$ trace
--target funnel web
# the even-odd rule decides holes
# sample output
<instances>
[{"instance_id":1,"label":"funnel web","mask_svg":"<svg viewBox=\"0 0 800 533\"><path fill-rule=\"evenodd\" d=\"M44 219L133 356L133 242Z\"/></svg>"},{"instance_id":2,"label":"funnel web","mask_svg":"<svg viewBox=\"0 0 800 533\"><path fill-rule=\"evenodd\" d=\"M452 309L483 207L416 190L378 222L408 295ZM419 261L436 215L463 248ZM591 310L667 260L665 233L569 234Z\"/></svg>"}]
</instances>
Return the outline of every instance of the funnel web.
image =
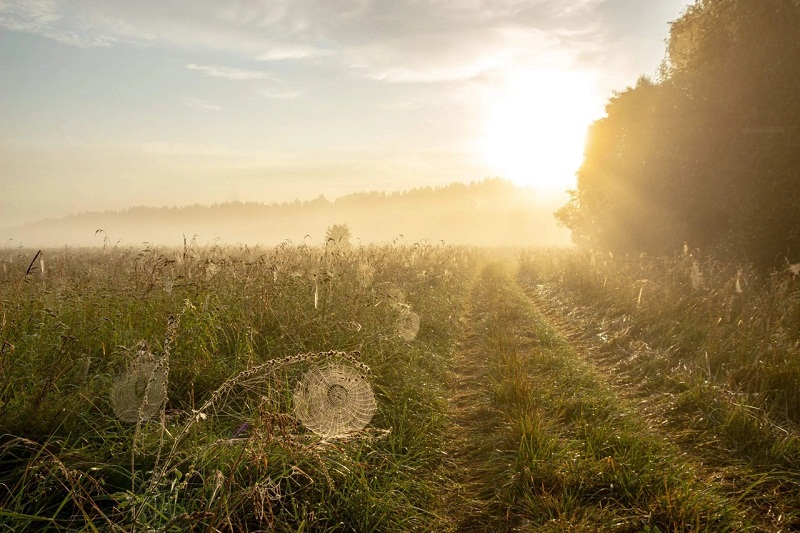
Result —
<instances>
[{"instance_id":1,"label":"funnel web","mask_svg":"<svg viewBox=\"0 0 800 533\"><path fill-rule=\"evenodd\" d=\"M377 408L372 388L362 374L352 367L335 364L312 367L298 383L294 392L294 413L304 426L324 438L337 437L360 431L370 422Z\"/></svg>"}]
</instances>

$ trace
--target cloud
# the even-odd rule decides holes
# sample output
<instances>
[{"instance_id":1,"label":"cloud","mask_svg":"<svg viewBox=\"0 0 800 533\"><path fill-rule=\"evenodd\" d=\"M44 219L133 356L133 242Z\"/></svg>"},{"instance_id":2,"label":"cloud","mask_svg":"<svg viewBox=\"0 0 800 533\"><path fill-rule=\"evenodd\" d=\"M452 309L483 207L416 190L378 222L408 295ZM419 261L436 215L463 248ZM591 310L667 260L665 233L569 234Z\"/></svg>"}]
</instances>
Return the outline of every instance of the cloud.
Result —
<instances>
[{"instance_id":1,"label":"cloud","mask_svg":"<svg viewBox=\"0 0 800 533\"><path fill-rule=\"evenodd\" d=\"M550 68L569 65L574 59L576 53L562 46L562 41L542 30L533 29L524 31L514 28L489 28L457 34L443 35L434 34L413 38L401 37L395 42L379 42L348 49L347 53L353 67L365 78L383 81L403 83L455 82L467 80L525 66L532 68ZM432 49L438 50L434 55Z\"/></svg>"},{"instance_id":2,"label":"cloud","mask_svg":"<svg viewBox=\"0 0 800 533\"><path fill-rule=\"evenodd\" d=\"M268 79L269 75L262 71L234 68L212 65L200 65L192 63L186 65L186 69L198 71L209 77L221 78L240 81L243 80L257 80Z\"/></svg>"},{"instance_id":3,"label":"cloud","mask_svg":"<svg viewBox=\"0 0 800 533\"><path fill-rule=\"evenodd\" d=\"M278 46L268 51L257 56L256 59L263 61L278 61L328 56L335 55L336 51L329 49L325 49L302 45L289 45L287 46Z\"/></svg>"},{"instance_id":4,"label":"cloud","mask_svg":"<svg viewBox=\"0 0 800 533\"><path fill-rule=\"evenodd\" d=\"M7 0L0 4L0 28L39 34L75 46L100 46L123 45L177 47L193 52L223 52L241 60L280 61L286 62L338 58L325 64L345 70L361 78L398 83L419 83L460 81L523 65L538 67L574 62L584 49L598 50L605 36L597 30L593 14L606 0L419 0L413 3L370 0L273 0L267 3L238 0L216 3L200 3L187 0L143 0L134 3L123 0L84 0L79 3L62 0ZM268 76L260 71L190 63L187 67L210 76L237 80L264 79Z\"/></svg>"},{"instance_id":5,"label":"cloud","mask_svg":"<svg viewBox=\"0 0 800 533\"><path fill-rule=\"evenodd\" d=\"M269 99L284 100L292 100L301 97L303 93L300 91L289 91L281 92L267 91L263 91L263 96Z\"/></svg>"},{"instance_id":6,"label":"cloud","mask_svg":"<svg viewBox=\"0 0 800 533\"><path fill-rule=\"evenodd\" d=\"M449 2L429 0L412 4L399 3L383 7L371 13L368 20L358 22L364 29L371 27L380 38L370 38L370 32L354 30L341 37L342 52L348 63L359 75L369 79L402 83L420 83L461 81L494 74L508 69L568 67L574 63L584 47L596 48L602 35L594 29L596 25L589 15L603 0L576 0L566 1L544 0L465 0Z\"/></svg>"},{"instance_id":7,"label":"cloud","mask_svg":"<svg viewBox=\"0 0 800 533\"><path fill-rule=\"evenodd\" d=\"M55 1L10 0L0 3L0 26L12 30L33 33L38 33L46 31L55 23L63 18L57 11Z\"/></svg>"},{"instance_id":8,"label":"cloud","mask_svg":"<svg viewBox=\"0 0 800 533\"><path fill-rule=\"evenodd\" d=\"M57 1L53 0L6 0L0 3L0 28L43 36L65 44L76 46L84 48L94 46L111 46L116 40L113 35L102 33L96 33L88 34L75 29L75 21L70 19Z\"/></svg>"}]
</instances>

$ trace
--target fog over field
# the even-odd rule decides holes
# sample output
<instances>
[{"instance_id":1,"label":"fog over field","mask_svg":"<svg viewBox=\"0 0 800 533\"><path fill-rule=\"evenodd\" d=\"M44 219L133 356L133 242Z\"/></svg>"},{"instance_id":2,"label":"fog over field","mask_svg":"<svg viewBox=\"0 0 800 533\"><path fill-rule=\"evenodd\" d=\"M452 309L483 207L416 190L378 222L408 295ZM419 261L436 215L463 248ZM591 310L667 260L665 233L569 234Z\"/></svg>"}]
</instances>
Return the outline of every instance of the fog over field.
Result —
<instances>
[{"instance_id":1,"label":"fog over field","mask_svg":"<svg viewBox=\"0 0 800 533\"><path fill-rule=\"evenodd\" d=\"M350 229L350 244L386 243L394 241L463 244L482 246L568 245L568 231L556 225L552 206L541 202L534 191L503 180L493 179L467 185L459 183L437 189L427 188L392 194L374 192L349 195L330 201L321 196L311 201L268 205L256 203L233 202L208 206L199 205L180 208L134 208L119 212L93 212L29 223L7 231L11 236L6 246L47 247L69 246L138 245L144 242L155 245L182 245L185 239L204 244L229 243L273 245L288 241L298 244L323 244L329 226L345 225Z\"/></svg>"}]
</instances>

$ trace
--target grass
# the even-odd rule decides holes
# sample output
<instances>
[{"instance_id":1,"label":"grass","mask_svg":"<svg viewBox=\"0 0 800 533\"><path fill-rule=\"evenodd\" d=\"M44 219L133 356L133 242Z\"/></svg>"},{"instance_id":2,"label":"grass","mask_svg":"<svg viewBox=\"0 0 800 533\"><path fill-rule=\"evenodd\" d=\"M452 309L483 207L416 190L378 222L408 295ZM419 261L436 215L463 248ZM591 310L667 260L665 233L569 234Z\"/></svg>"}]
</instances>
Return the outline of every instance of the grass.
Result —
<instances>
[{"instance_id":1,"label":"grass","mask_svg":"<svg viewBox=\"0 0 800 533\"><path fill-rule=\"evenodd\" d=\"M800 289L797 278L788 270L760 278L745 266L724 265L693 252L670 258L600 258L586 252L525 251L520 259L520 280L535 299L565 317L566 329L580 330L580 335L596 346L595 361L621 375L642 400L654 405L663 404L655 409L677 443L723 473L724 483L756 512L768 517L775 530L800 525L800 461L800 435L797 430L797 377L800 366L797 319L800 308ZM699 272L703 283L696 283Z\"/></svg>"},{"instance_id":2,"label":"grass","mask_svg":"<svg viewBox=\"0 0 800 533\"><path fill-rule=\"evenodd\" d=\"M141 530L151 528L167 530L384 531L430 530L442 519L434 504L440 488L432 475L440 460L443 375L454 341L453 331L473 262L470 251L444 246L379 246L348 249L283 245L273 249L238 247L201 248L193 244L180 250L150 248L87 250L5 250L0 285L0 484L0 520L19 530ZM323 440L302 428L290 413L293 384L313 362L330 357L370 368L379 408L367 431L346 439ZM116 419L109 392L144 344L169 367L166 404L154 418L128 423ZM412 309L422 320L414 340L402 340L397 330L400 309ZM45 258L47 270L39 270L38 258Z\"/></svg>"},{"instance_id":3,"label":"grass","mask_svg":"<svg viewBox=\"0 0 800 533\"><path fill-rule=\"evenodd\" d=\"M745 266L719 264L694 252L671 258L610 258L579 251L525 250L514 273L508 254L440 245L340 247L284 244L273 249L187 245L181 249L2 249L0 259L0 522L15 530L194 531L777 531L800 525L800 404L796 394L800 371L800 282L787 271L761 278ZM360 368L376 394L377 410L366 430L343 438L323 439L303 427L293 414L292 393L306 370L326 360ZM127 422L116 416L111 392L137 356L151 364L149 387L160 385L159 370L168 368L165 402L139 412Z\"/></svg>"},{"instance_id":4,"label":"grass","mask_svg":"<svg viewBox=\"0 0 800 533\"><path fill-rule=\"evenodd\" d=\"M481 497L490 501L484 523L486 530L564 531L569 530L638 531L741 531L751 527L742 506L704 481L698 471L661 435L651 430L624 399L610 391L594 369L583 363L573 349L537 315L529 300L514 284L510 275L495 267L484 269L474 297L483 311L477 328L481 342L476 352L485 356L486 378L484 395L490 409L497 413L495 424L484 428L486 443L479 459L490 466L483 472Z\"/></svg>"},{"instance_id":5,"label":"grass","mask_svg":"<svg viewBox=\"0 0 800 533\"><path fill-rule=\"evenodd\" d=\"M681 366L689 376L700 374L706 380L751 397L758 407L767 410L776 418L795 424L800 418L800 399L793 392L800 382L800 280L788 270L760 278L746 266L722 264L693 252L670 258L599 258L588 252L537 252L526 252L521 259L521 273L527 284L545 283L562 290L599 311L606 324L625 327L608 328L625 331L624 340L639 340L665 351L664 366ZM700 286L692 282L697 272L704 280Z\"/></svg>"}]
</instances>

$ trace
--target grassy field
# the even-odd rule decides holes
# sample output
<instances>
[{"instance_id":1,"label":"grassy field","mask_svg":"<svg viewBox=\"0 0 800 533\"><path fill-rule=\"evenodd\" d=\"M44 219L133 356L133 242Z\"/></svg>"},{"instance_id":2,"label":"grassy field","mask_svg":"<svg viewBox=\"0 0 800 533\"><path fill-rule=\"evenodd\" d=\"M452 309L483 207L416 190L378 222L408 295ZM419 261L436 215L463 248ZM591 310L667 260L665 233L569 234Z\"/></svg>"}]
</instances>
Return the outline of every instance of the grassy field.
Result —
<instances>
[{"instance_id":1,"label":"grassy field","mask_svg":"<svg viewBox=\"0 0 800 533\"><path fill-rule=\"evenodd\" d=\"M754 273L688 254L668 259L616 259L575 251L523 250L519 255L441 245L338 247L286 245L270 248L184 246L180 249L3 250L0 265L0 521L8 530L97 531L787 531L800 528L800 442L796 428L800 411L796 394L800 369L800 289L790 271L758 279ZM297 388L313 371L334 366L352 369L374 394L375 411L365 428L337 437L317 434L299 419Z\"/></svg>"},{"instance_id":2,"label":"grassy field","mask_svg":"<svg viewBox=\"0 0 800 533\"><path fill-rule=\"evenodd\" d=\"M534 303L580 352L582 359L605 374L610 387L637 403L640 417L657 428L697 466L708 485L716 485L746 508L757 530L790 531L800 527L800 443L798 390L800 371L800 281L791 268L760 277L743 266L721 264L694 251L670 258L627 258L599 257L589 252L529 250L521 255L518 280Z\"/></svg>"},{"instance_id":3,"label":"grassy field","mask_svg":"<svg viewBox=\"0 0 800 533\"><path fill-rule=\"evenodd\" d=\"M444 375L475 258L471 251L443 246L395 246L342 249L284 245L271 250L243 248L45 251L34 260L35 251L9 251L4 255L0 299L0 428L0 520L13 528L129 530L160 528L168 530L395 531L437 529L436 503L442 482L433 473L441 468ZM351 438L324 440L301 428L291 411L292 388L308 368L331 358L352 366L352 360L369 367L378 409L367 430ZM143 349L168 366L167 400L155 416L123 421L116 415L111 390ZM239 373L258 368L252 376Z\"/></svg>"}]
</instances>

